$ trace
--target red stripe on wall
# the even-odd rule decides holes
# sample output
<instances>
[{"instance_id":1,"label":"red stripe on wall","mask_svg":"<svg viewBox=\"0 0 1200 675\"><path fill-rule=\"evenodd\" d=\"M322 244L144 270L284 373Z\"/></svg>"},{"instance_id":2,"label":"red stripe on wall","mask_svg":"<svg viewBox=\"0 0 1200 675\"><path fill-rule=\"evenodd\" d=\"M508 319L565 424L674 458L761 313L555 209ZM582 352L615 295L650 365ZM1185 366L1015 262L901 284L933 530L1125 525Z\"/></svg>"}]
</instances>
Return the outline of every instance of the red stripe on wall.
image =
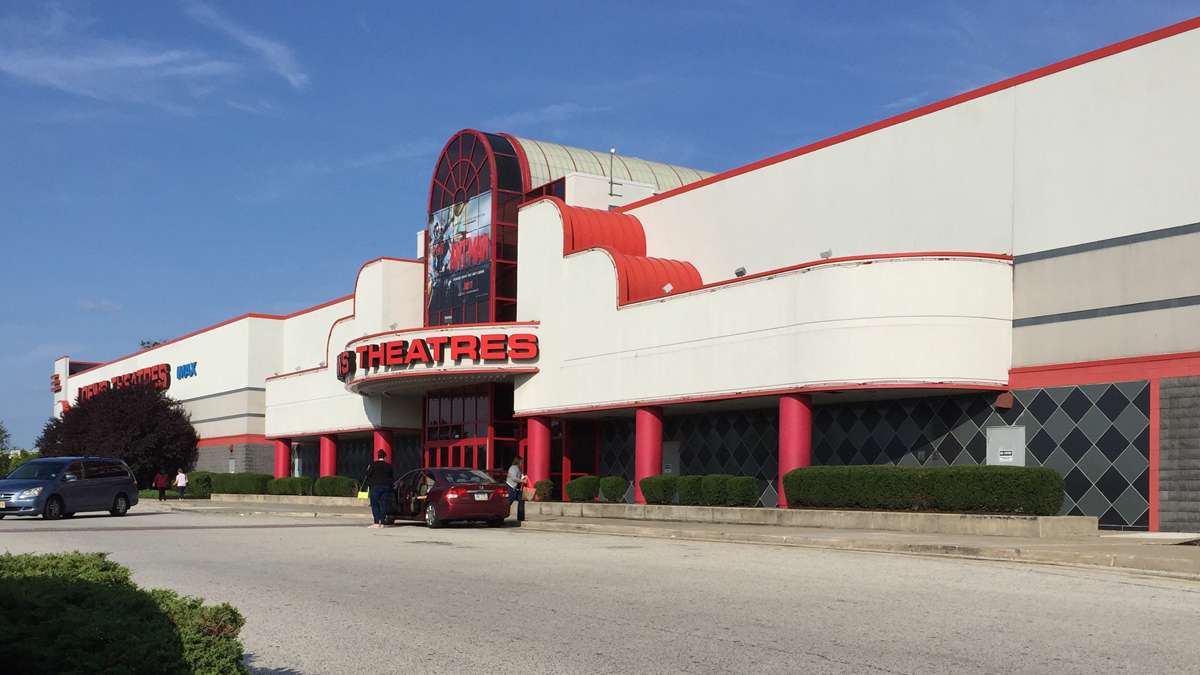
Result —
<instances>
[{"instance_id":1,"label":"red stripe on wall","mask_svg":"<svg viewBox=\"0 0 1200 675\"><path fill-rule=\"evenodd\" d=\"M696 182L643 199L621 207L618 211L627 212L681 194L853 139L1001 91L1107 57L1186 32L1200 27L1200 17L1196 17L1089 52L930 104L811 144L711 176Z\"/></svg>"},{"instance_id":2,"label":"red stripe on wall","mask_svg":"<svg viewBox=\"0 0 1200 675\"><path fill-rule=\"evenodd\" d=\"M254 434L247 435L235 435L200 439L197 443L197 447L207 447L221 445L254 444L265 444L269 442L264 435Z\"/></svg>"}]
</instances>

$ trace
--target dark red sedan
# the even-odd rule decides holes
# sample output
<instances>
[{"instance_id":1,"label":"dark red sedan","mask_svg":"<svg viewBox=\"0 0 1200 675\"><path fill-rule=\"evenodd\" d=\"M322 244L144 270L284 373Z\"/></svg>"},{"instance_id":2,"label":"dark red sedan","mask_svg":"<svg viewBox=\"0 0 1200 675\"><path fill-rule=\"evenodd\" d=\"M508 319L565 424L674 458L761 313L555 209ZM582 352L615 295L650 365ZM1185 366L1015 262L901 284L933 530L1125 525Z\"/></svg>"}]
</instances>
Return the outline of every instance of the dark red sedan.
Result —
<instances>
[{"instance_id":1,"label":"dark red sedan","mask_svg":"<svg viewBox=\"0 0 1200 675\"><path fill-rule=\"evenodd\" d=\"M392 519L423 520L429 528L435 528L452 521L483 521L494 527L501 526L510 511L508 487L480 470L465 468L425 468L408 472L395 482L395 496L390 511Z\"/></svg>"}]
</instances>

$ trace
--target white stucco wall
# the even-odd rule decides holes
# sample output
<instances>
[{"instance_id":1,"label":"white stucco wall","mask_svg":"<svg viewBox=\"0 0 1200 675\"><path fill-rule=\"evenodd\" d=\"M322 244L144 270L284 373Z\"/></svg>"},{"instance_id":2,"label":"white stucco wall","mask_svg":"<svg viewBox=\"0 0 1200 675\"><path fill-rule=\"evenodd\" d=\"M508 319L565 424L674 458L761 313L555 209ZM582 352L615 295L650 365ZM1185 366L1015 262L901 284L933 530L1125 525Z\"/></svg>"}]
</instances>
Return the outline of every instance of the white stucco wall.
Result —
<instances>
[{"instance_id":1,"label":"white stucco wall","mask_svg":"<svg viewBox=\"0 0 1200 675\"><path fill-rule=\"evenodd\" d=\"M835 256L931 250L1024 253L1200 221L1200 190L1196 190L1195 158L1200 155L1200 130L1194 123L1200 67L1200 31L1191 31L1038 79L787 160L632 209L646 227L649 254L694 262L707 282L729 278L740 265L751 273L811 260L827 249Z\"/></svg>"},{"instance_id":2,"label":"white stucco wall","mask_svg":"<svg viewBox=\"0 0 1200 675\"><path fill-rule=\"evenodd\" d=\"M419 428L421 424L419 399L366 397L347 391L336 375L336 357L351 340L374 333L422 325L423 321L423 284L424 266L421 262L382 258L364 264L357 275L353 301L343 307L345 313L324 323L319 329L319 350L315 349L314 334L306 334L304 341L309 347L302 359L304 366L298 374L283 372L266 380L267 436L292 436L385 426L390 427Z\"/></svg>"},{"instance_id":3,"label":"white stucco wall","mask_svg":"<svg viewBox=\"0 0 1200 675\"><path fill-rule=\"evenodd\" d=\"M804 387L896 383L1006 384L1011 353L1011 266L1006 260L952 259L909 259L825 266L742 282L618 308L615 268L607 252L587 251L562 257L562 217L554 202L542 201L521 209L519 319L541 321L539 374L519 381L515 398L518 413L706 397Z\"/></svg>"}]
</instances>

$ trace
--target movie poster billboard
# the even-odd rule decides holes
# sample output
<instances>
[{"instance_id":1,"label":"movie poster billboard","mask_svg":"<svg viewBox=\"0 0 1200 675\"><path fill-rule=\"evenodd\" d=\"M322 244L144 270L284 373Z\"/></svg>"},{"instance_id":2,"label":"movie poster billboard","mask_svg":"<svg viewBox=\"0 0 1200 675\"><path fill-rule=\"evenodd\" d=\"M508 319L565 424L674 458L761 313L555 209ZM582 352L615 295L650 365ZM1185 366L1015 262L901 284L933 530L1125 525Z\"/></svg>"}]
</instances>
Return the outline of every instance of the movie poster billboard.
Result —
<instances>
[{"instance_id":1,"label":"movie poster billboard","mask_svg":"<svg viewBox=\"0 0 1200 675\"><path fill-rule=\"evenodd\" d=\"M462 202L456 203L432 214L429 225L427 317L430 324L439 325L457 322L471 322L491 319L485 316L477 316L471 309L464 319L462 309L455 317L455 309L488 302L490 291L492 195L489 191Z\"/></svg>"}]
</instances>

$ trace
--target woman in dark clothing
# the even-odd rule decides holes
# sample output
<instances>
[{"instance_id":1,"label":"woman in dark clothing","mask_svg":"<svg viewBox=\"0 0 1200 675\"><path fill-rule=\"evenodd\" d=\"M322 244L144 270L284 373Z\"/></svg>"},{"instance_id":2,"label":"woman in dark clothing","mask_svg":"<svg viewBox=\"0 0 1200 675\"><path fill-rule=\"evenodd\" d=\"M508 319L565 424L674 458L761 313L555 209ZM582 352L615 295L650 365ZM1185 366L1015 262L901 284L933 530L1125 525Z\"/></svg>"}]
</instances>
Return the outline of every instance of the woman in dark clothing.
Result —
<instances>
[{"instance_id":1,"label":"woman in dark clothing","mask_svg":"<svg viewBox=\"0 0 1200 675\"><path fill-rule=\"evenodd\" d=\"M387 498L392 489L394 480L392 466L387 460L387 453L383 450L378 450L378 459L369 466L364 481L368 489L368 496L374 523L369 527L380 528L384 526L387 513Z\"/></svg>"},{"instance_id":2,"label":"woman in dark clothing","mask_svg":"<svg viewBox=\"0 0 1200 675\"><path fill-rule=\"evenodd\" d=\"M151 486L158 490L158 501L166 501L166 491L169 486L169 481L165 474L161 470L155 474Z\"/></svg>"}]
</instances>

